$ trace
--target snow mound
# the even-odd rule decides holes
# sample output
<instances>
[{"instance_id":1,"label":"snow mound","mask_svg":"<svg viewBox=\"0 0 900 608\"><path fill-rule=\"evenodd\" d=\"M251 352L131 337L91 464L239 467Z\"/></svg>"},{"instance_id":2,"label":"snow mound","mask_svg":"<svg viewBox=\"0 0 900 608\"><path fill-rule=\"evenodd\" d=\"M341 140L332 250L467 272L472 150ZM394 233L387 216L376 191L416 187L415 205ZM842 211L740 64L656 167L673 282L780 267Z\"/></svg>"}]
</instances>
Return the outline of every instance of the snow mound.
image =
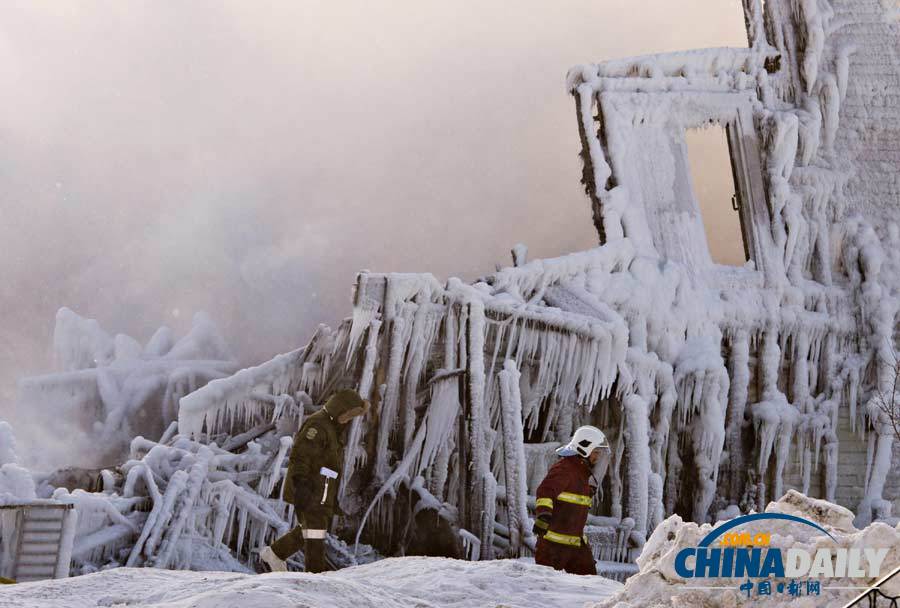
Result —
<instances>
[{"instance_id":1,"label":"snow mound","mask_svg":"<svg viewBox=\"0 0 900 608\"><path fill-rule=\"evenodd\" d=\"M700 578L686 581L675 573L675 556L684 547L696 547L701 539L714 527L708 523L700 526L674 515L665 520L654 530L637 561L640 571L629 579L621 591L614 596L590 605L591 608L607 608L694 607L713 608L752 605L758 601L766 605L789 605L797 608L842 607L860 592L858 587L876 584L877 578L865 579L837 578L822 579L820 596L793 598L786 594L775 594L765 597L753 596L749 601L739 590L739 586L747 578ZM853 514L847 509L823 500L809 498L791 489L780 501L769 503L765 512L795 515L818 523L834 537L833 541L810 526L799 526L787 521L766 520L766 530L771 532L771 546L784 549L797 548L814 552L820 548L887 548L888 552L882 563L881 574L885 574L900 564L900 525L893 528L881 522L874 523L862 530L852 527ZM710 588L721 585L721 590Z\"/></svg>"},{"instance_id":2,"label":"snow mound","mask_svg":"<svg viewBox=\"0 0 900 608\"><path fill-rule=\"evenodd\" d=\"M581 606L609 596L621 588L621 584L596 576L575 576L523 561L499 560L488 562L469 562L442 558L406 557L386 559L367 565L321 574L292 573L253 575L213 572L194 572L151 569L118 568L79 577L8 586L0 591L0 606L16 606L20 608L73 608L105 606L176 608L293 608L300 606L338 608L462 607L491 606L516 607Z\"/></svg>"}]
</instances>

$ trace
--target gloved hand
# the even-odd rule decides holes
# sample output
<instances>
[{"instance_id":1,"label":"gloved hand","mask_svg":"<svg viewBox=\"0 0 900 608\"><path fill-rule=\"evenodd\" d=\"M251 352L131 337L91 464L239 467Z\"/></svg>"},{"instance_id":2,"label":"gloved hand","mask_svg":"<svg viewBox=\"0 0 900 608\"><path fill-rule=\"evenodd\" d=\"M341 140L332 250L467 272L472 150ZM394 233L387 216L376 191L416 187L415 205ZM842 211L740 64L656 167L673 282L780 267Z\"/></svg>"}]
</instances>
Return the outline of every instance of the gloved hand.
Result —
<instances>
[{"instance_id":1,"label":"gloved hand","mask_svg":"<svg viewBox=\"0 0 900 608\"><path fill-rule=\"evenodd\" d=\"M538 515L535 520L532 532L536 537L543 537L549 528L551 519L551 514L547 513L543 513Z\"/></svg>"}]
</instances>

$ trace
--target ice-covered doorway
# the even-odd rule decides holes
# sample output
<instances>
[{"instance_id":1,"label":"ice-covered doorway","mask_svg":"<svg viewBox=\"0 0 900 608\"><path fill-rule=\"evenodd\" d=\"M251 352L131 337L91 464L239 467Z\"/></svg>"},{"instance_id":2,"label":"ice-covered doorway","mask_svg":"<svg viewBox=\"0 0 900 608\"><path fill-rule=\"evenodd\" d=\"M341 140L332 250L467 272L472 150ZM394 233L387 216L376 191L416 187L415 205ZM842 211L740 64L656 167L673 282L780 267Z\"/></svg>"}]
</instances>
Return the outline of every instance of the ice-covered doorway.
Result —
<instances>
[{"instance_id":1,"label":"ice-covered doorway","mask_svg":"<svg viewBox=\"0 0 900 608\"><path fill-rule=\"evenodd\" d=\"M713 125L702 129L688 129L685 134L693 192L699 205L711 258L717 264L741 266L749 259L749 250L741 225L740 200L735 183L726 131L722 126Z\"/></svg>"}]
</instances>

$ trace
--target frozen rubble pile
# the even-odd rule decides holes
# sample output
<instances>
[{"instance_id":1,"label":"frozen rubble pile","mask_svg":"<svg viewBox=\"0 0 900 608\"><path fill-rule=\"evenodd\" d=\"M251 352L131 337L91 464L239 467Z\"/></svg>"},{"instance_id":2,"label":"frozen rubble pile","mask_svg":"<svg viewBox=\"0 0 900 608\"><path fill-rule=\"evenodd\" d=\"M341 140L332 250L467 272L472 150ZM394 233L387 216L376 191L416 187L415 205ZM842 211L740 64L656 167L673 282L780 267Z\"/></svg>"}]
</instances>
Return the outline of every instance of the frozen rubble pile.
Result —
<instances>
[{"instance_id":1,"label":"frozen rubble pile","mask_svg":"<svg viewBox=\"0 0 900 608\"><path fill-rule=\"evenodd\" d=\"M65 463L74 466L92 466L115 463L126 454L130 440L138 434L159 436L176 417L178 400L211 380L232 374L238 368L228 346L211 319L204 313L195 314L190 332L178 340L167 326L159 328L144 346L125 334L109 335L96 320L83 318L66 307L57 312L53 341L53 354L57 371L50 374L25 378L19 381L17 408L29 415L18 421L20 435L28 431L28 440L20 457L38 471Z\"/></svg>"},{"instance_id":2,"label":"frozen rubble pile","mask_svg":"<svg viewBox=\"0 0 900 608\"><path fill-rule=\"evenodd\" d=\"M202 443L180 433L174 418L179 396L212 378L223 378L234 364L226 359L227 351L213 325L201 314L189 335L175 343L164 329L158 332L141 354L125 357L115 355L96 323L62 310L57 325L57 353L67 368L79 368L97 360L107 367L78 369L70 373L92 372L91 383L112 382L120 391L95 403L98 408L112 406L93 426L92 439L113 449L96 451L123 456L117 465L94 469L66 469L50 474L33 474L17 465L11 426L0 421L0 502L24 503L49 500L73 505L76 516L71 561L73 575L124 566L252 572L257 568L258 550L294 525L293 506L280 499L292 438L306 415L319 409L299 386L289 396L255 383L245 386L256 409L245 404L233 417L219 418L222 430L204 435ZM378 556L364 544L352 549L333 535L327 538L327 556L334 568L366 563ZM27 395L57 394L70 386L70 378L62 374L23 381ZM293 362L310 351L307 369L315 368L315 348L309 348L276 360ZM228 381L234 385L256 372L247 369ZM74 391L75 404L62 404L68 407L83 407L82 395ZM290 562L295 569L303 566L302 551ZM71 451L80 449L77 443L57 442ZM269 363L267 378L274 378L277 365ZM317 387L313 372L305 388ZM158 434L150 434L164 422L169 422ZM116 446L127 435L124 452Z\"/></svg>"},{"instance_id":3,"label":"frozen rubble pile","mask_svg":"<svg viewBox=\"0 0 900 608\"><path fill-rule=\"evenodd\" d=\"M626 608L683 607L726 608L752 604L757 600L764 605L786 605L805 608L822 607L841 608L862 591L858 588L875 584L879 577L861 579L841 577L821 579L821 596L794 597L777 593L749 602L739 588L746 578L701 578L687 580L678 576L674 566L676 553L686 547L694 547L712 529L712 525L684 522L675 514L667 519L653 532L637 562L641 571L629 579L622 590L613 596L591 606L595 608ZM790 514L816 522L832 536L834 541L814 528L778 520L765 520L765 531L771 533L771 547L786 549L801 549L814 553L818 549L858 549L861 553L866 549L888 549L881 566L882 577L900 564L900 525L892 527L878 521L859 531L853 524L853 515L849 510L823 500L810 499L796 492L790 492L778 501L770 503L764 512ZM896 589L888 588L900 594L900 581L894 581ZM773 588L779 582L790 582L772 577ZM710 589L709 586L721 586L722 590Z\"/></svg>"},{"instance_id":4,"label":"frozen rubble pile","mask_svg":"<svg viewBox=\"0 0 900 608\"><path fill-rule=\"evenodd\" d=\"M322 326L307 347L210 384L180 401L179 432L196 438L242 429L277 410L279 398L294 400L298 390L320 403L335 386L349 385L377 403L378 415L355 421L350 431L343 482L347 499L342 506L358 538L375 538L387 554L440 550L443 555L481 559L530 555L534 547L530 516L537 482L556 457L552 449L590 409L580 406L606 397L626 357L625 324L610 310L604 319L562 314L543 305L519 305L506 295L493 297L487 284L471 286L452 279L445 288L429 275L361 275L354 315L334 331ZM596 553L621 562L640 535L629 535L635 520L621 517L592 520L598 541ZM435 524L441 528L440 542L422 542ZM382 303L369 301L375 291L383 297ZM601 262L609 254L590 253Z\"/></svg>"},{"instance_id":5,"label":"frozen rubble pile","mask_svg":"<svg viewBox=\"0 0 900 608\"><path fill-rule=\"evenodd\" d=\"M226 438L222 449L214 442L201 444L177 434L174 422L158 442L138 437L131 441L130 457L124 464L112 470L102 469L100 476L101 490L96 492L58 488L51 495L55 501L74 504L78 517L72 556L73 574L80 574L121 566L143 566L163 568L252 572L257 560L256 550L293 527L293 507L278 498L287 458L291 445L291 436L278 437L271 431L282 422L279 418L268 427L237 437ZM340 566L366 562L372 558L371 551L364 546L358 561L342 542L329 537L328 553L333 564ZM295 414L294 410L284 410L285 418ZM296 565L302 566L302 555Z\"/></svg>"},{"instance_id":6,"label":"frozen rubble pile","mask_svg":"<svg viewBox=\"0 0 900 608\"><path fill-rule=\"evenodd\" d=\"M120 568L71 579L14 585L0 590L0 605L21 608L93 608L97 606L129 606L135 608L182 608L239 606L243 608L285 608L299 606L327 606L331 608L471 608L475 607L546 608L550 606L577 606L609 596L620 588L621 584L599 577L575 576L521 561L503 560L481 564L442 558L409 557L387 559L375 563L324 574L268 574L257 576L206 572L200 573Z\"/></svg>"}]
</instances>

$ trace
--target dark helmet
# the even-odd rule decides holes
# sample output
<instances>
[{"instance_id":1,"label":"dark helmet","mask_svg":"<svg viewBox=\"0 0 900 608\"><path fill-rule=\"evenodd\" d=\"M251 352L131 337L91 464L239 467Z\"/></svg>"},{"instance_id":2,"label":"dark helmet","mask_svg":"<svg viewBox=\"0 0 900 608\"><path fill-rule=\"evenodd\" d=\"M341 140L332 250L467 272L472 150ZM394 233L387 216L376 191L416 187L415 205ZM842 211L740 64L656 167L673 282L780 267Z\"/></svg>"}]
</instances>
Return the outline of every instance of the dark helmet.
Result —
<instances>
[{"instance_id":1,"label":"dark helmet","mask_svg":"<svg viewBox=\"0 0 900 608\"><path fill-rule=\"evenodd\" d=\"M349 411L359 408L368 409L368 402L362 399L357 392L351 389L344 389L336 392L329 398L325 404L324 408L329 415L334 419Z\"/></svg>"}]
</instances>

